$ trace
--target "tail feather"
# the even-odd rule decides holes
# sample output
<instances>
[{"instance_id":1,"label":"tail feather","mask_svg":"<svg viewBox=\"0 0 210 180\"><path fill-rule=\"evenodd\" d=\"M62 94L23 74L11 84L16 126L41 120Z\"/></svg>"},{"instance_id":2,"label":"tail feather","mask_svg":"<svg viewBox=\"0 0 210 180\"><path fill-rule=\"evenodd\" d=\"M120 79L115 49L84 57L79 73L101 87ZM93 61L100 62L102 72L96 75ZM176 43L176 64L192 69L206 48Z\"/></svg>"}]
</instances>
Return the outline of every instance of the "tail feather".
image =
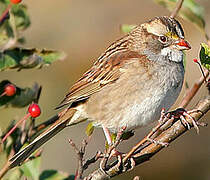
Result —
<instances>
[{"instance_id":1,"label":"tail feather","mask_svg":"<svg viewBox=\"0 0 210 180\"><path fill-rule=\"evenodd\" d=\"M53 137L68 125L69 120L71 119L75 112L75 110L73 109L69 109L67 113L61 117L57 116L58 118L58 120L50 127L36 138L28 145L20 151L13 156L10 160L10 168L12 168L19 165L25 160L35 151L42 145L47 141Z\"/></svg>"}]
</instances>

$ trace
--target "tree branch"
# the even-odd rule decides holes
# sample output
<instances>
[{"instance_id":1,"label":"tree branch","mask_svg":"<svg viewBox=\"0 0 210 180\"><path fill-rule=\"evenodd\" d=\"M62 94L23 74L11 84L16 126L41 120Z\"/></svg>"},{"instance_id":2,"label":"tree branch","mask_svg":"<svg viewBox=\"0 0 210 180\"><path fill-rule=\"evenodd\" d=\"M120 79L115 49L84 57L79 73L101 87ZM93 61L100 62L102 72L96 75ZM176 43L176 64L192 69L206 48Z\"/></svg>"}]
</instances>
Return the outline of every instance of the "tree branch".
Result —
<instances>
[{"instance_id":1,"label":"tree branch","mask_svg":"<svg viewBox=\"0 0 210 180\"><path fill-rule=\"evenodd\" d=\"M175 8L172 12L170 16L170 17L175 18L176 17L178 13L181 8L184 1L185 0L179 0L177 3Z\"/></svg>"}]
</instances>

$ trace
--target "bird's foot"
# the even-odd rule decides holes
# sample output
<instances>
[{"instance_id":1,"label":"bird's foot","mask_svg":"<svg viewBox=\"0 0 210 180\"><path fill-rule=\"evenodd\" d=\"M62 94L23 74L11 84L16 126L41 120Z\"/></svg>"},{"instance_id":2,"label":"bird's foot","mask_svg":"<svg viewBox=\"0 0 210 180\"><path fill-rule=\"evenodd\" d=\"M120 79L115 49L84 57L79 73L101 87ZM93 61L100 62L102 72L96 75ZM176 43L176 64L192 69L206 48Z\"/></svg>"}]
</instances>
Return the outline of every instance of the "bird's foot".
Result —
<instances>
[{"instance_id":1,"label":"bird's foot","mask_svg":"<svg viewBox=\"0 0 210 180\"><path fill-rule=\"evenodd\" d=\"M200 111L199 112L201 111L197 110L187 111L183 108L179 108L173 111L169 112L167 112L168 115L168 113L173 116L175 121L180 120L183 125L188 129L192 128L191 127L191 125L186 118L186 117L191 120L192 124L192 127L194 127L198 135L199 133L199 127L197 126L205 126L208 124L196 122L192 116L189 114L191 113Z\"/></svg>"}]
</instances>

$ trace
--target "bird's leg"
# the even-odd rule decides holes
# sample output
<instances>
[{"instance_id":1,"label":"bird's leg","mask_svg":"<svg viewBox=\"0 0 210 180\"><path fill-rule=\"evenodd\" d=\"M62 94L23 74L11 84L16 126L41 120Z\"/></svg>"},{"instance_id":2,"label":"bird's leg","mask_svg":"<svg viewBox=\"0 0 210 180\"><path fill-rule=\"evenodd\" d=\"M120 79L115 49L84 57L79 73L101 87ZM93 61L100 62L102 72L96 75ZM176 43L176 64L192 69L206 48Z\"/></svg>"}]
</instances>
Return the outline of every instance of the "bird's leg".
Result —
<instances>
[{"instance_id":1,"label":"bird's leg","mask_svg":"<svg viewBox=\"0 0 210 180\"><path fill-rule=\"evenodd\" d=\"M158 134L158 133L161 129L162 126L166 124L166 121L167 123L169 119L173 121L173 116L170 117L170 114L165 113L165 109L163 108L161 111L161 116L159 120L158 121L158 125L154 128L152 130L146 137L147 141L151 142L152 143L159 144L163 146L168 146L168 143L156 141L153 136L153 139L152 137L155 133Z\"/></svg>"},{"instance_id":2,"label":"bird's leg","mask_svg":"<svg viewBox=\"0 0 210 180\"><path fill-rule=\"evenodd\" d=\"M100 166L101 170L106 171L107 167L108 160L114 156L117 156L121 161L119 162L122 162L122 153L120 153L120 152L116 150L116 148L122 140L121 138L123 133L124 132L126 128L125 127L121 128L119 132L117 134L116 139L113 143L112 141L111 134L110 134L108 129L106 127L102 126L103 128L106 139L107 139L108 147L106 150L105 154L100 164Z\"/></svg>"},{"instance_id":3,"label":"bird's leg","mask_svg":"<svg viewBox=\"0 0 210 180\"><path fill-rule=\"evenodd\" d=\"M154 138L150 138L156 133L157 133L164 124L168 124L168 120L172 119L173 122L173 117L169 118L169 117L170 116L165 113L165 109L162 109L161 114L161 116L158 122L159 122L157 126L154 128L152 130L148 135L133 147L127 154L123 159L124 164L130 157L131 159L131 157L136 150L137 150L144 144L148 141L152 143L160 144L167 147L168 143L160 142L155 141Z\"/></svg>"},{"instance_id":4,"label":"bird's leg","mask_svg":"<svg viewBox=\"0 0 210 180\"><path fill-rule=\"evenodd\" d=\"M106 139L109 146L113 145L112 144L112 140L110 132L109 132L108 128L106 128L103 124L102 126L104 133Z\"/></svg>"}]
</instances>

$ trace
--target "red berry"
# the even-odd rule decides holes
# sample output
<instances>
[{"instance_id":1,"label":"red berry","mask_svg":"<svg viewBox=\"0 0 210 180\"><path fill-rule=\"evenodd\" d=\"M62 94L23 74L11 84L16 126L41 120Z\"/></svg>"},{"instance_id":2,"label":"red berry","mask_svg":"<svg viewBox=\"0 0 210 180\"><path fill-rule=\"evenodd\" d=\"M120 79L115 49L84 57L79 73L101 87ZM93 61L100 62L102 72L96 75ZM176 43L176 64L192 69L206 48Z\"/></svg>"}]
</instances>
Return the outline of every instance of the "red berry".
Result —
<instances>
[{"instance_id":1,"label":"red berry","mask_svg":"<svg viewBox=\"0 0 210 180\"><path fill-rule=\"evenodd\" d=\"M16 87L12 84L7 84L4 89L5 95L9 96L13 96L16 92Z\"/></svg>"},{"instance_id":2,"label":"red berry","mask_svg":"<svg viewBox=\"0 0 210 180\"><path fill-rule=\"evenodd\" d=\"M16 4L21 3L22 0L10 0L11 3Z\"/></svg>"},{"instance_id":3,"label":"red berry","mask_svg":"<svg viewBox=\"0 0 210 180\"><path fill-rule=\"evenodd\" d=\"M41 114L41 110L39 106L40 105L33 103L35 104L31 104L28 109L29 114L30 112L31 117L35 117L34 118L39 116Z\"/></svg>"},{"instance_id":4,"label":"red berry","mask_svg":"<svg viewBox=\"0 0 210 180\"><path fill-rule=\"evenodd\" d=\"M192 60L196 63L198 63L198 59L194 59Z\"/></svg>"}]
</instances>

